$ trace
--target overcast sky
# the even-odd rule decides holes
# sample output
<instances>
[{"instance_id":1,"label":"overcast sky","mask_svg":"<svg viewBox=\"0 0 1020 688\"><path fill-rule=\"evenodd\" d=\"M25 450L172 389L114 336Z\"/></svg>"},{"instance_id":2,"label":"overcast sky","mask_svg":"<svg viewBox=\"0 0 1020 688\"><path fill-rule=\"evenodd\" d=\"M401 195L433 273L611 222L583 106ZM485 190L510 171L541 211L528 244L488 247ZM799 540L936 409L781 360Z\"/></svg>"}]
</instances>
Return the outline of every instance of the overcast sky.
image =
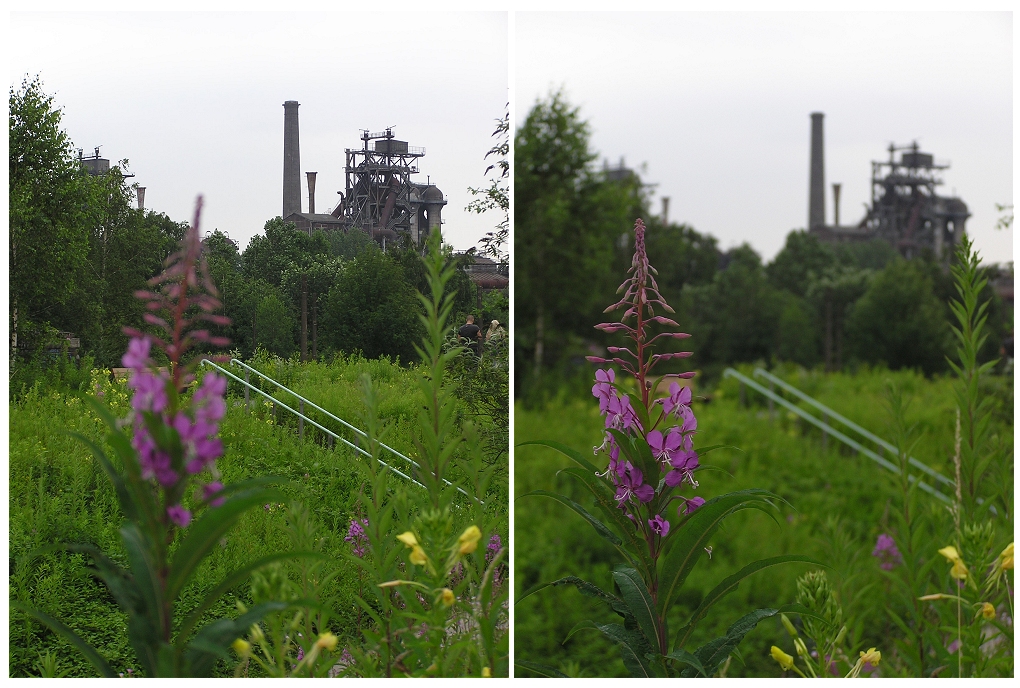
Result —
<instances>
[{"instance_id":1,"label":"overcast sky","mask_svg":"<svg viewBox=\"0 0 1020 688\"><path fill-rule=\"evenodd\" d=\"M18 88L25 74L38 75L64 113L63 124L75 145L89 154L100 144L102 157L129 160L134 182L146 187L145 206L179 220L190 220L196 194L205 195L204 229L221 228L244 247L269 219L282 213L282 189L284 100L299 100L303 212L308 210L304 171L317 171L316 211L330 212L344 186L344 148L361 148L360 129L380 131L392 125L397 138L427 149L416 180L425 183L427 174L449 199L443 213L445 239L461 250L471 247L500 220L492 213L480 216L463 211L472 198L466 188L486 186L484 156L494 143L491 134L509 99L507 13L235 13L83 13L11 14L8 82Z\"/></svg>"},{"instance_id":2,"label":"overcast sky","mask_svg":"<svg viewBox=\"0 0 1020 688\"><path fill-rule=\"evenodd\" d=\"M780 250L790 229L805 227L808 210L810 112L825 113L826 222L833 223L832 182L842 183L840 224L857 224L870 197L871 160L886 160L890 141L902 146L915 140L939 162L951 163L939 195L958 195L973 213L966 226L986 262L1012 261L1012 233L995 230L997 204L1013 203L1012 17L1010 13L614 13L516 13L515 118L522 123L533 103L559 87L592 125L592 147L616 165L623 155L629 168L647 164L641 179L656 185L652 209L660 213L662 196L671 197L669 217L717 237L723 249L748 241L768 261Z\"/></svg>"}]
</instances>

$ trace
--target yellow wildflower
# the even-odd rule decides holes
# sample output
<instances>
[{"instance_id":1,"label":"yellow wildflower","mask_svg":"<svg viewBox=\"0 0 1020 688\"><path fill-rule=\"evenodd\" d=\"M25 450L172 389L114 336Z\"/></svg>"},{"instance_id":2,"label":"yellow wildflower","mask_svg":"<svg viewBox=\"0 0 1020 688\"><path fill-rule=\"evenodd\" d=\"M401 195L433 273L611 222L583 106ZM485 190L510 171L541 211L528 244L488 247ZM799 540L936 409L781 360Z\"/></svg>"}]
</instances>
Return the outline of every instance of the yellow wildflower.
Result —
<instances>
[{"instance_id":1,"label":"yellow wildflower","mask_svg":"<svg viewBox=\"0 0 1020 688\"><path fill-rule=\"evenodd\" d=\"M476 550L477 544L481 537L481 531L476 525L472 525L464 531L464 533L459 537L458 542L460 546L459 553L463 555L470 554Z\"/></svg>"},{"instance_id":2,"label":"yellow wildflower","mask_svg":"<svg viewBox=\"0 0 1020 688\"><path fill-rule=\"evenodd\" d=\"M250 643L243 639L239 638L233 642L231 646L238 655L245 656L249 653L251 648Z\"/></svg>"},{"instance_id":3,"label":"yellow wildflower","mask_svg":"<svg viewBox=\"0 0 1020 688\"><path fill-rule=\"evenodd\" d=\"M443 588L439 596L440 600L445 607L449 607L453 605L456 599L454 594L452 590L448 588Z\"/></svg>"},{"instance_id":4,"label":"yellow wildflower","mask_svg":"<svg viewBox=\"0 0 1020 688\"><path fill-rule=\"evenodd\" d=\"M996 614L995 607L991 604L987 602L984 602L981 607L980 613L985 619L989 620L995 618Z\"/></svg>"},{"instance_id":5,"label":"yellow wildflower","mask_svg":"<svg viewBox=\"0 0 1020 688\"><path fill-rule=\"evenodd\" d=\"M954 564L950 572L951 577L958 580L964 580L969 576L969 572L956 548L952 546L948 546L937 551L948 560Z\"/></svg>"},{"instance_id":6,"label":"yellow wildflower","mask_svg":"<svg viewBox=\"0 0 1020 688\"><path fill-rule=\"evenodd\" d=\"M481 673L482 678L492 678L492 674L491 670L489 666L484 666L482 669L482 675Z\"/></svg>"},{"instance_id":7,"label":"yellow wildflower","mask_svg":"<svg viewBox=\"0 0 1020 688\"><path fill-rule=\"evenodd\" d=\"M416 538L411 531L407 531L396 537L397 539L405 544L408 548L412 548L418 545Z\"/></svg>"},{"instance_id":8,"label":"yellow wildflower","mask_svg":"<svg viewBox=\"0 0 1020 688\"><path fill-rule=\"evenodd\" d=\"M417 543L413 548L409 558L412 564L424 566L427 562L427 557L424 551Z\"/></svg>"},{"instance_id":9,"label":"yellow wildflower","mask_svg":"<svg viewBox=\"0 0 1020 688\"><path fill-rule=\"evenodd\" d=\"M1012 570L1014 567L1014 543L1012 542L999 554L999 568L1002 570Z\"/></svg>"},{"instance_id":10,"label":"yellow wildflower","mask_svg":"<svg viewBox=\"0 0 1020 688\"><path fill-rule=\"evenodd\" d=\"M939 550L937 552L946 558L951 562L954 562L960 559L960 556L955 547L951 546L947 546Z\"/></svg>"},{"instance_id":11,"label":"yellow wildflower","mask_svg":"<svg viewBox=\"0 0 1020 688\"><path fill-rule=\"evenodd\" d=\"M330 632L326 632L321 634L320 634L316 642L315 646L321 649L325 649L332 651L335 649L338 643L338 638Z\"/></svg>"},{"instance_id":12,"label":"yellow wildflower","mask_svg":"<svg viewBox=\"0 0 1020 688\"><path fill-rule=\"evenodd\" d=\"M860 656L861 660L874 666L878 666L881 659L881 653L875 647L871 647L867 652L861 651Z\"/></svg>"},{"instance_id":13,"label":"yellow wildflower","mask_svg":"<svg viewBox=\"0 0 1020 688\"><path fill-rule=\"evenodd\" d=\"M793 667L795 662L794 658L786 653L778 647L773 645L771 648L771 655L774 660L778 662L782 670L787 671Z\"/></svg>"},{"instance_id":14,"label":"yellow wildflower","mask_svg":"<svg viewBox=\"0 0 1020 688\"><path fill-rule=\"evenodd\" d=\"M954 561L953 566L950 572L951 577L958 580L964 580L969 576L969 572L962 559L958 559Z\"/></svg>"}]
</instances>

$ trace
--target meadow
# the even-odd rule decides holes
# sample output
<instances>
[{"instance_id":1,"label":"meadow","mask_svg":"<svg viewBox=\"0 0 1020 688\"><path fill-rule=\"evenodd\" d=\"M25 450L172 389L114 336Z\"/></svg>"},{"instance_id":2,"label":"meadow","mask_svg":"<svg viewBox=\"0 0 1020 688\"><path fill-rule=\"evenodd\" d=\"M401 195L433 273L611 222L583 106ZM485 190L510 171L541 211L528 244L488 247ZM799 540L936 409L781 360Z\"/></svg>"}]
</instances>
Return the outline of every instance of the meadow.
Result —
<instances>
[{"instance_id":1,"label":"meadow","mask_svg":"<svg viewBox=\"0 0 1020 688\"><path fill-rule=\"evenodd\" d=\"M719 494L752 487L770 490L788 501L776 523L756 511L734 515L713 538L711 556L692 572L674 615L681 618L693 611L709 589L750 560L784 554L805 554L831 566L828 575L843 609L848 628L846 645L854 651L877 647L883 654L881 676L908 674L893 638L903 635L891 614L906 615L889 576L872 553L879 535L890 532L900 493L892 473L831 439L824 443L820 431L779 407L770 412L763 398L731 378L706 383L695 377L693 409L699 418L695 448L719 444L731 446L707 454L701 462L716 469L701 473L698 494L707 499ZM561 504L540 496L521 496L538 489L555 491L588 506L592 501L580 484L557 472L569 465L568 459L546 447L518 446L515 451L515 535L519 544L515 557L515 600L536 585L573 575L613 591L611 571L620 556L585 523ZM882 438L893 440L887 389L895 385L908 402L904 420L914 427L918 443L910 454L951 478L956 406L950 377L925 377L916 372L861 368L852 373L824 373L787 365L772 372ZM515 658L554 667L571 676L628 676L615 646L600 633L585 630L563 643L573 626L585 618L601 623L618 619L599 601L583 596L571 585L542 590L515 605ZM516 405L513 444L541 439L561 442L587 454L601 442L603 423L597 401L589 394L565 392L535 409ZM796 578L818 566L789 563L754 574L722 601L698 630L692 647L722 634L729 625L750 609L779 606L796 600ZM789 646L789 637L776 616L750 632L723 671L726 676L775 677L782 672L768 652L771 645ZM1012 495L1013 388L1011 375L983 378L981 396L993 399L993 431L1009 445L1008 461L995 485L984 486L986 497L1001 488ZM924 559L937 565L951 516L943 503L921 492L918 498L925 546ZM1007 542L1012 533L1011 505L1007 523L996 526ZM750 376L753 365L739 368ZM531 675L518 667L516 675Z\"/></svg>"},{"instance_id":2,"label":"meadow","mask_svg":"<svg viewBox=\"0 0 1020 688\"><path fill-rule=\"evenodd\" d=\"M104 655L116 671L128 676L139 668L127 638L126 619L104 584L90 575L88 558L81 554L38 550L54 543L90 543L122 563L126 556L118 529L122 519L112 485L86 447L67 433L76 432L102 443L104 426L83 401L81 394L97 396L120 418L128 414L129 400L125 383L110 380L108 371L95 371L81 392L44 381L22 390L10 404L10 597L62 620ZM357 506L363 480L357 466L363 459L339 442L333 447L322 433L305 424L303 440L298 437L295 418L253 393L247 410L240 384L230 383L221 433L225 453L218 463L225 485L257 476L277 475L289 481L283 488L290 501L303 504L310 514L316 548L326 556L327 569L346 567L320 594L336 610L328 629L338 636L341 648L360 643L363 619L354 600L366 583L342 558L352 547L344 540L352 519L360 517ZM334 361L303 363L262 355L250 361L257 369L357 426L363 408L357 380L367 372L379 391L379 414L387 428L385 442L399 451L411 454L413 430L422 401L417 381L421 374L418 366L403 367L385 359L338 356ZM272 503L246 514L203 565L177 604L182 611L192 607L228 572L271 551L286 551L293 536L286 503ZM39 676L43 656L56 661L56 674L93 677L95 670L66 641L14 608L10 614L10 676ZM252 583L247 581L232 588L203 619L237 616L236 604L252 605ZM493 481L493 498L485 501L506 540L506 480ZM354 440L349 431L309 410L306 414L342 436ZM506 455L489 457L500 475L506 476ZM230 676L234 668L221 662L216 675ZM277 399L294 407L293 400L278 392Z\"/></svg>"}]
</instances>

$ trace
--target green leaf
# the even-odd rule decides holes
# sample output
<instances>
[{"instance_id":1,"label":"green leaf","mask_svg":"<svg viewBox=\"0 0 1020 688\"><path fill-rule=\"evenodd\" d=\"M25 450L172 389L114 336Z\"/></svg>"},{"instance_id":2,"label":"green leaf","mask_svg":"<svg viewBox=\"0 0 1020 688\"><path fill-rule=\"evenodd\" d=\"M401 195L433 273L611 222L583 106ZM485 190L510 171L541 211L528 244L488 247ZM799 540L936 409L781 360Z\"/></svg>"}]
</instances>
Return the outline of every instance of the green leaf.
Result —
<instances>
[{"instance_id":1,"label":"green leaf","mask_svg":"<svg viewBox=\"0 0 1020 688\"><path fill-rule=\"evenodd\" d=\"M667 658L675 660L683 664L687 664L695 668L703 675L707 677L710 676L705 670L701 662L696 656L681 648L677 648L667 655L666 656Z\"/></svg>"},{"instance_id":2,"label":"green leaf","mask_svg":"<svg viewBox=\"0 0 1020 688\"><path fill-rule=\"evenodd\" d=\"M147 542L136 524L126 521L120 530L130 564L131 574L144 606L144 612L154 623L158 621L162 604L162 598L160 594L158 575Z\"/></svg>"},{"instance_id":3,"label":"green leaf","mask_svg":"<svg viewBox=\"0 0 1020 688\"><path fill-rule=\"evenodd\" d=\"M228 575L211 591L202 600L183 621L178 632L176 643L177 647L182 647L203 614L217 602L221 596L248 578L255 571L274 562L292 558L326 558L324 554L307 551L296 551L279 553L267 556L250 563ZM324 587L327 581L323 580L320 585Z\"/></svg>"},{"instance_id":4,"label":"green leaf","mask_svg":"<svg viewBox=\"0 0 1020 688\"><path fill-rule=\"evenodd\" d=\"M519 447L532 445L545 446L554 449L558 451L582 467L594 473L600 472L592 463L585 459L581 453L568 446L558 442L542 440L536 440L519 443L515 446Z\"/></svg>"},{"instance_id":5,"label":"green leaf","mask_svg":"<svg viewBox=\"0 0 1020 688\"><path fill-rule=\"evenodd\" d=\"M635 619L649 646L657 649L659 645L658 630L659 626L654 602L645 585L644 581L635 569L618 567L613 573L614 579L619 587L622 597Z\"/></svg>"},{"instance_id":6,"label":"green leaf","mask_svg":"<svg viewBox=\"0 0 1020 688\"><path fill-rule=\"evenodd\" d=\"M693 653L701 662L703 666L702 673L707 676L713 676L720 666L741 641L746 634L755 628L758 623L779 613L779 609L765 608L756 610L742 617L729 627L726 634L707 643ZM694 668L683 671L683 677L694 677Z\"/></svg>"},{"instance_id":7,"label":"green leaf","mask_svg":"<svg viewBox=\"0 0 1020 688\"><path fill-rule=\"evenodd\" d=\"M533 672L543 677L554 678L571 678L557 669L547 665L523 660L515 659L513 664ZM515 673L514 678L518 678Z\"/></svg>"},{"instance_id":8,"label":"green leaf","mask_svg":"<svg viewBox=\"0 0 1020 688\"><path fill-rule=\"evenodd\" d=\"M560 471L581 481L593 495L596 505L611 525L615 526L615 534L622 536L624 553L629 562L641 569L646 574L651 570L651 561L646 543L639 536L633 522L626 518L624 511L619 508L615 498L615 494L606 481L596 475L574 467L570 467Z\"/></svg>"},{"instance_id":9,"label":"green leaf","mask_svg":"<svg viewBox=\"0 0 1020 688\"><path fill-rule=\"evenodd\" d=\"M81 652L95 668L99 671L100 675L106 678L117 678L116 674L107 662L98 652L71 629L60 621L40 611L31 608L13 600L10 605L41 622L63 637Z\"/></svg>"},{"instance_id":10,"label":"green leaf","mask_svg":"<svg viewBox=\"0 0 1020 688\"><path fill-rule=\"evenodd\" d=\"M599 599L609 603L613 610L625 618L633 618L630 609L623 600L602 590L597 586L575 576L568 576L557 580L537 585L522 595L515 601L515 605L537 592L548 587L555 587L563 585L574 585L582 595Z\"/></svg>"},{"instance_id":11,"label":"green leaf","mask_svg":"<svg viewBox=\"0 0 1020 688\"><path fill-rule=\"evenodd\" d=\"M586 629L596 629L619 646L624 664L633 677L648 678L656 676L646 656L653 653L652 649L644 639L640 632L629 630L618 624L598 624L589 620L584 620L575 625L565 639L564 643L578 631Z\"/></svg>"},{"instance_id":12,"label":"green leaf","mask_svg":"<svg viewBox=\"0 0 1020 688\"><path fill-rule=\"evenodd\" d=\"M278 490L257 488L249 491L242 492L227 500L223 505L206 510L197 523L193 525L175 553L166 582L166 599L175 600L202 560L223 536L229 531L244 512L252 507L269 502L282 501L286 497Z\"/></svg>"},{"instance_id":13,"label":"green leaf","mask_svg":"<svg viewBox=\"0 0 1020 688\"><path fill-rule=\"evenodd\" d=\"M284 610L298 605L291 603L274 601L258 604L236 619L221 619L204 627L188 645L184 654L186 675L194 677L209 677L218 658L230 658L227 649L235 640L247 634L251 625L260 621L267 614Z\"/></svg>"},{"instance_id":14,"label":"green leaf","mask_svg":"<svg viewBox=\"0 0 1020 688\"><path fill-rule=\"evenodd\" d=\"M537 496L545 496L557 501L571 509L587 520L601 537L616 546L622 545L622 539L600 521L594 517L580 505L566 497L546 490L536 490L520 496L522 497Z\"/></svg>"},{"instance_id":15,"label":"green leaf","mask_svg":"<svg viewBox=\"0 0 1020 688\"><path fill-rule=\"evenodd\" d=\"M131 496L123 479L117 472L101 447L90 439L77 432L69 432L68 435L80 441L87 446L98 461L113 484L123 513L126 518L133 520L137 520L137 508Z\"/></svg>"},{"instance_id":16,"label":"green leaf","mask_svg":"<svg viewBox=\"0 0 1020 688\"><path fill-rule=\"evenodd\" d=\"M725 518L736 511L751 505L762 506L769 503L770 498L779 499L777 495L761 489L749 489L717 496L700 507L689 517L671 540L671 544L664 558L659 579L659 594L657 605L660 617L671 606L691 570L704 553L704 549Z\"/></svg>"},{"instance_id":17,"label":"green leaf","mask_svg":"<svg viewBox=\"0 0 1020 688\"><path fill-rule=\"evenodd\" d=\"M681 649L687 642L696 625L703 619L709 609L722 598L735 590L743 579L752 574L769 567L780 564L793 562L806 563L827 567L827 565L811 558L798 555L783 555L760 560L747 565L735 573L727 577L705 596L699 606L692 615L688 624L679 631L674 646Z\"/></svg>"}]
</instances>

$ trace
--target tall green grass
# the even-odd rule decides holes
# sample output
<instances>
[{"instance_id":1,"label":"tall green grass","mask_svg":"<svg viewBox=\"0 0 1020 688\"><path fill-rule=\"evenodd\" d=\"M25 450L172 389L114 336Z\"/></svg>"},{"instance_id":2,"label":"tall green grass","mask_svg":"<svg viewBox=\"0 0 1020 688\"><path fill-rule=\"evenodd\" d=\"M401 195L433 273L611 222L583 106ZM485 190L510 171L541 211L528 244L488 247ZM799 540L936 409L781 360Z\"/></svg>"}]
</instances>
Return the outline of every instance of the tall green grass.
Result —
<instances>
[{"instance_id":1,"label":"tall green grass","mask_svg":"<svg viewBox=\"0 0 1020 688\"><path fill-rule=\"evenodd\" d=\"M118 531L122 518L110 483L83 444L67 434L73 430L101 443L102 425L73 394L39 384L10 404L10 597L65 621L122 673L138 668L126 637L126 620L103 584L90 576L84 555L55 552L29 555L52 543L87 542L125 561ZM281 408L274 419L271 403L251 394L250 410L246 412L240 386L233 382L228 394L228 411L220 429L226 452L218 462L225 484L266 474L289 478L288 497L306 503L326 540L325 553L337 561L348 546L344 541L361 486L356 465L362 458L340 442L331 448L324 435L306 424L304 442L297 437L295 420ZM355 425L361 401L355 382L366 371L378 384L383 421L390 427L387 443L406 454L412 449L411 432L421 403L416 368L403 368L384 359L369 361L357 357L307 364L268 358L254 362L258 369ZM286 550L283 505L271 504L245 516L198 573L181 600L182 607L192 606L228 572L269 552ZM14 609L10 614L10 676L39 675L36 665L41 655L51 650L71 677L95 675L88 663L63 640ZM345 643L360 642L354 598L359 584L352 573L339 576L323 594L339 599L338 617L331 630ZM118 416L125 416L129 405L126 387L94 372L93 384ZM234 601L252 604L248 583L237 586L202 622L235 615ZM492 508L505 512L507 499L492 499ZM334 420L321 424L340 430ZM294 407L284 393L276 397ZM349 430L340 434L355 440Z\"/></svg>"},{"instance_id":2,"label":"tall green grass","mask_svg":"<svg viewBox=\"0 0 1020 688\"><path fill-rule=\"evenodd\" d=\"M890 472L830 439L824 449L820 432L778 406L771 415L762 397L747 389L743 406L738 382L729 377L713 389L697 389L694 409L699 423L696 446L729 445L739 449L717 449L701 461L720 470L701 473L699 494L706 498L737 489L756 487L771 490L791 502L778 525L762 514L737 515L715 539L711 560L691 574L681 606L692 612L705 592L748 560L797 552L829 562L846 612L856 620L847 637L859 648L880 647L884 661L896 662L890 635L898 632L885 612L887 585L870 554L879 533L886 532L896 490ZM826 374L789 368L776 374L879 436L889 436L883 389L892 381L912 400L906 417L923 435L913 456L949 476L955 417L950 378L927 379L909 371L862 371L855 374ZM523 497L515 502L515 598L539 583L574 574L611 590L611 569L619 556L581 520L560 505L540 497ZM626 676L615 649L599 634L583 632L562 645L571 628L581 619L614 620L601 603L581 596L571 586L546 590L518 604L515 619L515 657L560 667L567 674ZM557 440L582 451L601 443L602 420L595 398L562 396L540 409L515 408L514 445L533 439ZM748 608L776 606L795 601L796 579L807 567L787 566L757 573L720 604L698 640L716 638ZM556 474L568 461L549 449L531 446L515 448L515 495L542 488L562 493L585 504L585 492L574 481ZM778 621L762 625L747 637L727 671L727 676L777 676L777 669L767 650L786 636ZM998 377L988 383L987 393L996 397L998 428L1012 440L1012 381ZM922 502L932 538L949 516L941 502L929 497Z\"/></svg>"}]
</instances>

